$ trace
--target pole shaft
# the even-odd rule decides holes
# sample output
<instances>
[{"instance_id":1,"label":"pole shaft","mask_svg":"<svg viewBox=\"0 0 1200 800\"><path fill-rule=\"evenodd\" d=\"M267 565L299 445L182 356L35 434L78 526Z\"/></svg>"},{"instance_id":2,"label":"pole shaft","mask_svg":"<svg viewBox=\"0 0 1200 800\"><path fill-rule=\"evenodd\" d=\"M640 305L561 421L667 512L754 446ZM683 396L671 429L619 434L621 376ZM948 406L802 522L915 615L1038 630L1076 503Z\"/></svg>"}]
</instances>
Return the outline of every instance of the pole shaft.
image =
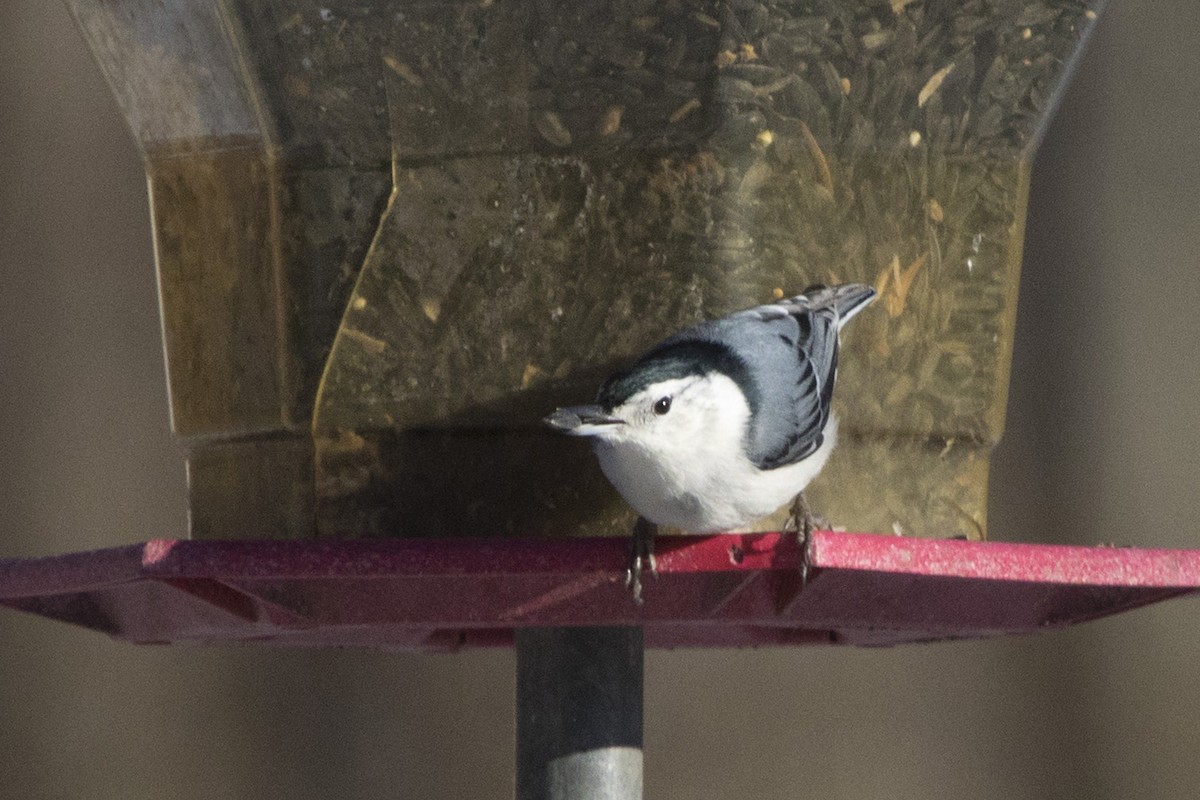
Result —
<instances>
[{"instance_id":1,"label":"pole shaft","mask_svg":"<svg viewBox=\"0 0 1200 800\"><path fill-rule=\"evenodd\" d=\"M640 626L619 627L533 628L517 630L517 800L642 800L643 636Z\"/></svg>"}]
</instances>

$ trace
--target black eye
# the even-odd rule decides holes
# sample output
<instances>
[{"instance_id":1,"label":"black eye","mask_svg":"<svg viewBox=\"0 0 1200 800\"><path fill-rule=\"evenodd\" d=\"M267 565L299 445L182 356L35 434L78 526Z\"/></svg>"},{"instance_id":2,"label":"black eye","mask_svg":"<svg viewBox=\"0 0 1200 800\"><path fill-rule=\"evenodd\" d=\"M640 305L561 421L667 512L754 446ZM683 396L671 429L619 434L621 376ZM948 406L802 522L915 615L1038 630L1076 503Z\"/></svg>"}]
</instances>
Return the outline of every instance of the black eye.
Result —
<instances>
[{"instance_id":1,"label":"black eye","mask_svg":"<svg viewBox=\"0 0 1200 800\"><path fill-rule=\"evenodd\" d=\"M653 408L654 413L658 415L666 415L670 410L672 400L670 396L666 396L659 399L654 403Z\"/></svg>"}]
</instances>

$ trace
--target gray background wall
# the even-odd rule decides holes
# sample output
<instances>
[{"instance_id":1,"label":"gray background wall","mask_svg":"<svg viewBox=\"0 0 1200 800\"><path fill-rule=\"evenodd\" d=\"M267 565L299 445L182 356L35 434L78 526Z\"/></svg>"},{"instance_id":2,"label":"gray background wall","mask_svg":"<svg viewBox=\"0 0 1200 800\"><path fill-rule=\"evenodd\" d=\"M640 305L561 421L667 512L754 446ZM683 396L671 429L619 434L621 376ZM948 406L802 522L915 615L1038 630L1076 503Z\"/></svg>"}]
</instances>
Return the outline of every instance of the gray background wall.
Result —
<instances>
[{"instance_id":1,"label":"gray background wall","mask_svg":"<svg viewBox=\"0 0 1200 800\"><path fill-rule=\"evenodd\" d=\"M1190 0L1111 4L1036 163L1007 436L995 458L991 529L997 539L1197 547L1200 518L1200 315L1200 18ZM824 650L652 653L647 664L647 794L654 798L1178 798L1194 796L1200 783L1200 604L1178 601L1061 633L1021 639L876 651ZM46 554L182 534L185 525L183 460L169 436L144 183L137 155L97 70L61 4L10 0L0 31L0 557ZM4 611L0 614L0 798L271 798L504 797L510 792L513 658L506 652L442 656L220 649L133 648L95 634Z\"/></svg>"}]
</instances>

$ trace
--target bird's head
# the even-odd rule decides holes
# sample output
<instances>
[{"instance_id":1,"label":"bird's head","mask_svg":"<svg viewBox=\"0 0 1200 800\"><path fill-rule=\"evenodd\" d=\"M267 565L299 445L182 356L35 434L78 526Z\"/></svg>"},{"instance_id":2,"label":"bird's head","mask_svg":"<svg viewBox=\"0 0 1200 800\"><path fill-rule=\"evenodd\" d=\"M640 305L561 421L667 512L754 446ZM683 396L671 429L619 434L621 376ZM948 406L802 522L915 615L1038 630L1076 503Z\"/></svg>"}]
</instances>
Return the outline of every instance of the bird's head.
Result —
<instances>
[{"instance_id":1,"label":"bird's head","mask_svg":"<svg viewBox=\"0 0 1200 800\"><path fill-rule=\"evenodd\" d=\"M709 351L689 343L688 347L667 349L647 355L628 370L612 375L600 390L595 405L560 408L544 420L550 427L571 435L590 437L597 448L631 446L663 459L681 459L699 457L713 446L741 447L750 413L750 405L730 366Z\"/></svg>"}]
</instances>

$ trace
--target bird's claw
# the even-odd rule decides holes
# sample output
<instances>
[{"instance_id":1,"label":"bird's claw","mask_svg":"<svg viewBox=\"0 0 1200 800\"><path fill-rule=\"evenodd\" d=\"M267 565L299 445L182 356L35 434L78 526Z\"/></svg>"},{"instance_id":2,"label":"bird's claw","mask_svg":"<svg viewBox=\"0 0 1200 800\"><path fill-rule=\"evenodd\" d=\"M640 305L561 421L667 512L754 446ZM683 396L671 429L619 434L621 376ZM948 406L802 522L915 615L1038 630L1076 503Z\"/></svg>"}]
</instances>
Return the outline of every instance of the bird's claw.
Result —
<instances>
[{"instance_id":1,"label":"bird's claw","mask_svg":"<svg viewBox=\"0 0 1200 800\"><path fill-rule=\"evenodd\" d=\"M658 526L639 517L633 532L630 562L626 572L626 588L630 590L634 603L640 607L644 602L642 592L643 587L642 580L643 573L647 571L657 579L658 574L654 550L654 544Z\"/></svg>"},{"instance_id":2,"label":"bird's claw","mask_svg":"<svg viewBox=\"0 0 1200 800\"><path fill-rule=\"evenodd\" d=\"M812 539L812 535L815 530L828 528L829 524L827 520L813 512L803 492L799 492L794 500L788 521L785 525L785 532L794 528L796 532L800 555L801 584L806 585L809 574L810 553L809 549Z\"/></svg>"}]
</instances>

